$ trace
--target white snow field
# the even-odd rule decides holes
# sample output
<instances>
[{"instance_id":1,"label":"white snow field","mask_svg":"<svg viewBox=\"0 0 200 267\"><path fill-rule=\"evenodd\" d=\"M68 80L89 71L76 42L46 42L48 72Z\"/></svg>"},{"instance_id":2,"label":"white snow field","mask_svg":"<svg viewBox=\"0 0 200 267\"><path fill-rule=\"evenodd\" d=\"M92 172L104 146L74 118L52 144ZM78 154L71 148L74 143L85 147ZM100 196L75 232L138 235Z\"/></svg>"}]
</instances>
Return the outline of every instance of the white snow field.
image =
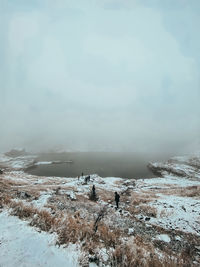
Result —
<instances>
[{"instance_id":1,"label":"white snow field","mask_svg":"<svg viewBox=\"0 0 200 267\"><path fill-rule=\"evenodd\" d=\"M41 267L45 266L50 267L64 267L62 266L70 267L74 267L79 266L78 261L78 251L75 245L71 245L67 248L57 247L55 245L55 237L53 234L49 234L45 232L37 232L35 228L28 226L26 221L21 220L16 217L8 215L7 211L0 212L0 266L3 267Z\"/></svg>"}]
</instances>

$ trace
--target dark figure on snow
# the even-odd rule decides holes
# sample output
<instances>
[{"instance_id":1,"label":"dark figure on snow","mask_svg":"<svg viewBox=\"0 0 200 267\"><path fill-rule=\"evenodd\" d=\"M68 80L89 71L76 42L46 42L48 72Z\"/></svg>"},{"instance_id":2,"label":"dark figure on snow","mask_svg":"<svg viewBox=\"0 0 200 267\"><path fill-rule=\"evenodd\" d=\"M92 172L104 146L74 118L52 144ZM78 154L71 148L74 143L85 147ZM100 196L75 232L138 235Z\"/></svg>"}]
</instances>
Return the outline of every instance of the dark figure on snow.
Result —
<instances>
[{"instance_id":1,"label":"dark figure on snow","mask_svg":"<svg viewBox=\"0 0 200 267\"><path fill-rule=\"evenodd\" d=\"M85 177L85 183L87 184L90 180L90 176L91 175Z\"/></svg>"},{"instance_id":2,"label":"dark figure on snow","mask_svg":"<svg viewBox=\"0 0 200 267\"><path fill-rule=\"evenodd\" d=\"M90 194L90 198L89 196L90 200L96 201L98 199L96 193L95 189L96 191L95 186L94 184L93 186Z\"/></svg>"},{"instance_id":3,"label":"dark figure on snow","mask_svg":"<svg viewBox=\"0 0 200 267\"><path fill-rule=\"evenodd\" d=\"M115 200L116 204L116 208L117 210L119 206L119 202L120 196L116 191L115 194Z\"/></svg>"},{"instance_id":4,"label":"dark figure on snow","mask_svg":"<svg viewBox=\"0 0 200 267\"><path fill-rule=\"evenodd\" d=\"M92 193L94 197L96 194L95 189L95 185L93 185L92 189Z\"/></svg>"},{"instance_id":5,"label":"dark figure on snow","mask_svg":"<svg viewBox=\"0 0 200 267\"><path fill-rule=\"evenodd\" d=\"M82 173L82 178L84 175L82 171Z\"/></svg>"}]
</instances>

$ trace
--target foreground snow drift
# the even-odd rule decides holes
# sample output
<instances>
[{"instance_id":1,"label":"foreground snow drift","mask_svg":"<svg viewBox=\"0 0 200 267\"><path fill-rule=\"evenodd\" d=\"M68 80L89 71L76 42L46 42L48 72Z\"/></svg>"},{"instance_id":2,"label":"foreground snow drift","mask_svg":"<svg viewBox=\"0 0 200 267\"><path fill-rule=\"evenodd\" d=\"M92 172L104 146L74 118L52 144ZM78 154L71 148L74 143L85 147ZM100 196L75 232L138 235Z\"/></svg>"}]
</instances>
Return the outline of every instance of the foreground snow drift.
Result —
<instances>
[{"instance_id":1,"label":"foreground snow drift","mask_svg":"<svg viewBox=\"0 0 200 267\"><path fill-rule=\"evenodd\" d=\"M78 266L78 254L75 246L71 246L67 248L59 248L55 246L55 236L44 232L39 233L33 228L27 225L27 222L21 220L16 217L10 216L5 211L0 213L0 267L12 267L16 266L37 267L41 266L56 267L54 266L61 267L65 266L68 267L73 267Z\"/></svg>"}]
</instances>

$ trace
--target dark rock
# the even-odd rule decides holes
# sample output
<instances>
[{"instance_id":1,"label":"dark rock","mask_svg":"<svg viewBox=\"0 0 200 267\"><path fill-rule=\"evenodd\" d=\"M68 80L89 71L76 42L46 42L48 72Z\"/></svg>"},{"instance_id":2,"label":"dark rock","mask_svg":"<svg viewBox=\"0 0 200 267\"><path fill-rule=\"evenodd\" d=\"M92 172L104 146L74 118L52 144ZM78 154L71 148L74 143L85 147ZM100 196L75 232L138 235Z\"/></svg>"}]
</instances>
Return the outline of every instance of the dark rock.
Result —
<instances>
[{"instance_id":1,"label":"dark rock","mask_svg":"<svg viewBox=\"0 0 200 267\"><path fill-rule=\"evenodd\" d=\"M58 203L57 207L59 210L63 210L67 207L62 203Z\"/></svg>"},{"instance_id":2,"label":"dark rock","mask_svg":"<svg viewBox=\"0 0 200 267\"><path fill-rule=\"evenodd\" d=\"M155 217L157 216L153 213L149 213L145 214L148 215L150 217Z\"/></svg>"},{"instance_id":3,"label":"dark rock","mask_svg":"<svg viewBox=\"0 0 200 267\"><path fill-rule=\"evenodd\" d=\"M22 191L20 192L18 192L17 195L19 198L24 199L31 198L31 195L29 193Z\"/></svg>"},{"instance_id":4,"label":"dark rock","mask_svg":"<svg viewBox=\"0 0 200 267\"><path fill-rule=\"evenodd\" d=\"M55 194L58 195L61 188L62 187L57 187L55 190Z\"/></svg>"},{"instance_id":5,"label":"dark rock","mask_svg":"<svg viewBox=\"0 0 200 267\"><path fill-rule=\"evenodd\" d=\"M99 264L99 258L95 255L89 255L89 262L93 262L97 264L98 266Z\"/></svg>"},{"instance_id":6,"label":"dark rock","mask_svg":"<svg viewBox=\"0 0 200 267\"><path fill-rule=\"evenodd\" d=\"M186 210L184 206L180 207L186 212Z\"/></svg>"}]
</instances>

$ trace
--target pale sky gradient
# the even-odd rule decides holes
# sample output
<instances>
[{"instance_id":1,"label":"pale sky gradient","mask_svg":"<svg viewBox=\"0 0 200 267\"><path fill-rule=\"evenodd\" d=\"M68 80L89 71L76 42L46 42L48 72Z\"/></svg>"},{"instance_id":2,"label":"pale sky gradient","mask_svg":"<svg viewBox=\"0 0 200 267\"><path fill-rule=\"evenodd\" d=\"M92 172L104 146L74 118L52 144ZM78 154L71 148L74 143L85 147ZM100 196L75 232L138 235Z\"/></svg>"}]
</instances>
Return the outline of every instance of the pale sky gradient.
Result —
<instances>
[{"instance_id":1,"label":"pale sky gradient","mask_svg":"<svg viewBox=\"0 0 200 267\"><path fill-rule=\"evenodd\" d=\"M200 23L200 0L170 0L166 1L156 0L78 0L74 1L64 0L0 0L0 121L1 125L0 136L0 152L15 147L24 147L29 150L64 149L81 150L142 151L172 151L176 154L192 152L200 149L200 37L199 33Z\"/></svg>"}]
</instances>

